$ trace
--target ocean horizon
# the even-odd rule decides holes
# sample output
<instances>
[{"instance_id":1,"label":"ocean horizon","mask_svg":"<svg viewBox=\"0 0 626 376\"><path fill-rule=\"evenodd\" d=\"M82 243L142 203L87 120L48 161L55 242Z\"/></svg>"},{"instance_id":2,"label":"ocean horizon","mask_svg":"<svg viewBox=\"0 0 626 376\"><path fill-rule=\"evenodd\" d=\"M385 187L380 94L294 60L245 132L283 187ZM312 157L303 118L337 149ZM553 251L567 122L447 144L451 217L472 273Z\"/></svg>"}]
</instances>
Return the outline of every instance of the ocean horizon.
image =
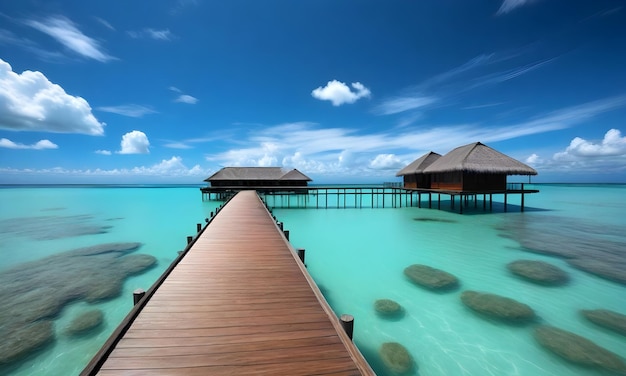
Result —
<instances>
[{"instance_id":1,"label":"ocean horizon","mask_svg":"<svg viewBox=\"0 0 626 376\"><path fill-rule=\"evenodd\" d=\"M442 195L442 210L428 209L427 197L422 194L422 208L413 207L344 209L277 208L272 211L290 233L290 241L295 248L306 248L308 270L336 314L349 313L355 317L354 341L378 375L393 375L381 360L379 350L384 342L398 342L408 350L414 362L413 375L618 375L618 371L600 367L583 367L564 360L537 343L537 328L548 325L580 335L624 359L626 337L588 321L580 310L606 309L626 315L626 280L623 275L626 258L626 199L626 184L568 183L525 184L541 192L526 195L524 213L519 210L519 195L510 195L506 213L500 196L494 195L493 212L483 211L481 202L468 205L462 214L450 209L449 198ZM221 202L203 201L199 188L206 184L22 184L0 186L0 319L5 335L16 332L12 328L23 324L34 338L41 338L41 345L0 361L0 373L10 375L76 375L83 369L132 307L132 291L138 288L148 289L186 245L186 239ZM512 324L477 313L462 303L461 296L466 291L477 291L512 298L531 307L537 316L529 322ZM436 293L410 282L403 270L416 263L450 272L460 280L457 289ZM551 286L533 283L511 273L507 265L520 260L542 261L564 271L567 281ZM97 309L104 321L94 329L76 334L71 329L74 319ZM390 299L402 306L402 314L388 318L376 312L373 304L379 299ZM20 343L9 337L2 350L14 350Z\"/></svg>"}]
</instances>

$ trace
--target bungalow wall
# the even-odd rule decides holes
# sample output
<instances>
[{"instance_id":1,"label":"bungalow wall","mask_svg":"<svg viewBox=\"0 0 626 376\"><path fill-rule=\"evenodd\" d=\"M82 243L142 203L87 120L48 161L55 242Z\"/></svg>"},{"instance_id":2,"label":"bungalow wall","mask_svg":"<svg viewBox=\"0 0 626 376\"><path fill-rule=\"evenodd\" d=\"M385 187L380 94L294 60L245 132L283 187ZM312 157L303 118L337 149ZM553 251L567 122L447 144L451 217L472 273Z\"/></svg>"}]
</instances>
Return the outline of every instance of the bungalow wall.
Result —
<instances>
[{"instance_id":1,"label":"bungalow wall","mask_svg":"<svg viewBox=\"0 0 626 376\"><path fill-rule=\"evenodd\" d=\"M431 188L436 189L440 189L464 191L481 191L504 190L506 189L507 174L491 174L454 171L456 172L438 173L433 175L431 184Z\"/></svg>"},{"instance_id":2,"label":"bungalow wall","mask_svg":"<svg viewBox=\"0 0 626 376\"><path fill-rule=\"evenodd\" d=\"M304 187L308 185L307 181L289 180L224 180L215 180L210 181L211 187L266 187L279 186L300 187Z\"/></svg>"},{"instance_id":3,"label":"bungalow wall","mask_svg":"<svg viewBox=\"0 0 626 376\"><path fill-rule=\"evenodd\" d=\"M403 178L405 188L423 188L427 189L431 187L431 178L429 174L412 174L410 175L404 175Z\"/></svg>"}]
</instances>

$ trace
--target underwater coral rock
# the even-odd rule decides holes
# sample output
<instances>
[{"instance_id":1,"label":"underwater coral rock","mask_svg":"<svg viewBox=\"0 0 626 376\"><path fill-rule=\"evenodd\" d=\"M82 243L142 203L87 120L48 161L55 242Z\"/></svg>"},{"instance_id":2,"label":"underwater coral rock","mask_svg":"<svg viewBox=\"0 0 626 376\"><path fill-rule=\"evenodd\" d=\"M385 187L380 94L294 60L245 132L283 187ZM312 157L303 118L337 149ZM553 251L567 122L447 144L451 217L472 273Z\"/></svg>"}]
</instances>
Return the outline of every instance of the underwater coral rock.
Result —
<instances>
[{"instance_id":1,"label":"underwater coral rock","mask_svg":"<svg viewBox=\"0 0 626 376\"><path fill-rule=\"evenodd\" d=\"M71 336L77 336L82 335L102 325L104 321L104 316L102 310L95 309L83 313L74 318L65 329L65 333Z\"/></svg>"},{"instance_id":2,"label":"underwater coral rock","mask_svg":"<svg viewBox=\"0 0 626 376\"><path fill-rule=\"evenodd\" d=\"M410 354L404 346L395 342L389 342L387 343L383 343L379 351L379 354L386 367L392 372L400 374L405 373L413 369L414 365L414 362Z\"/></svg>"},{"instance_id":3,"label":"underwater coral rock","mask_svg":"<svg viewBox=\"0 0 626 376\"><path fill-rule=\"evenodd\" d=\"M545 348L566 360L576 364L588 367L599 368L622 374L626 374L626 363L617 355L587 339L578 335L555 327L547 326L541 326L535 329L534 334L535 339Z\"/></svg>"},{"instance_id":4,"label":"underwater coral rock","mask_svg":"<svg viewBox=\"0 0 626 376\"><path fill-rule=\"evenodd\" d=\"M452 289L458 286L458 279L453 275L444 271L426 265L414 264L404 269L404 274L413 282L424 287L435 290L443 290Z\"/></svg>"},{"instance_id":5,"label":"underwater coral rock","mask_svg":"<svg viewBox=\"0 0 626 376\"><path fill-rule=\"evenodd\" d=\"M546 285L560 285L566 283L569 278L567 273L561 269L551 264L542 261L530 260L518 260L508 264L507 267L512 273L534 283Z\"/></svg>"},{"instance_id":6,"label":"underwater coral rock","mask_svg":"<svg viewBox=\"0 0 626 376\"><path fill-rule=\"evenodd\" d=\"M510 298L505 297L494 294L471 291L467 290L461 294L461 300L466 306L479 313L504 321L517 323L531 321L535 316L533 309L527 305Z\"/></svg>"},{"instance_id":7,"label":"underwater coral rock","mask_svg":"<svg viewBox=\"0 0 626 376\"><path fill-rule=\"evenodd\" d=\"M626 315L621 314L616 312L604 309L597 309L595 310L582 310L581 313L590 321L598 325L616 332L626 336Z\"/></svg>"}]
</instances>

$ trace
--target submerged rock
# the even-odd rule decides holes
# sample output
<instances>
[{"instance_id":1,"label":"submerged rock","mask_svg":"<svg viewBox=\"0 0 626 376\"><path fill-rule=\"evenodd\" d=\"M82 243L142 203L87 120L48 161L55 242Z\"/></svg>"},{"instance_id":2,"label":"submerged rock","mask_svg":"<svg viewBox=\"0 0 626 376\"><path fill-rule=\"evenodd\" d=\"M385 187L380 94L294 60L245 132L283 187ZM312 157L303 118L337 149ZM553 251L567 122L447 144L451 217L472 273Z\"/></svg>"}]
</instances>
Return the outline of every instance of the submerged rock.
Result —
<instances>
[{"instance_id":1,"label":"submerged rock","mask_svg":"<svg viewBox=\"0 0 626 376\"><path fill-rule=\"evenodd\" d=\"M611 330L618 333L626 336L626 315L621 314L616 312L604 309L598 309L594 310L581 310L581 313L590 321L598 325Z\"/></svg>"},{"instance_id":2,"label":"submerged rock","mask_svg":"<svg viewBox=\"0 0 626 376\"><path fill-rule=\"evenodd\" d=\"M24 325L17 325L13 324L13 328L8 328L3 321L2 338L0 342L0 365L6 365L18 360L38 350L48 343L52 342L54 338L54 334L52 322L48 320L44 320Z\"/></svg>"},{"instance_id":3,"label":"submerged rock","mask_svg":"<svg viewBox=\"0 0 626 376\"><path fill-rule=\"evenodd\" d=\"M452 289L458 286L458 279L453 275L444 271L430 267L426 265L414 264L404 269L404 273L410 280L419 285L434 290L445 290Z\"/></svg>"},{"instance_id":4,"label":"submerged rock","mask_svg":"<svg viewBox=\"0 0 626 376\"><path fill-rule=\"evenodd\" d=\"M142 272L156 264L156 259L149 255L126 255L140 248L141 243L110 243L63 252L39 260L18 265L0 272L0 340L2 362L7 363L37 349L41 345L53 337L52 325L49 320L58 315L66 304L80 300L92 302L113 298L121 293L124 281L128 276ZM12 350L5 350L9 342Z\"/></svg>"},{"instance_id":5,"label":"submerged rock","mask_svg":"<svg viewBox=\"0 0 626 376\"><path fill-rule=\"evenodd\" d=\"M379 354L384 364L391 372L399 374L407 373L413 369L414 365L412 357L403 345L395 342L389 342L387 343L383 343L379 351Z\"/></svg>"},{"instance_id":6,"label":"submerged rock","mask_svg":"<svg viewBox=\"0 0 626 376\"><path fill-rule=\"evenodd\" d=\"M567 261L572 266L602 278L626 285L626 273L623 272L626 270L626 261L616 260L614 258L602 259L595 259L591 257L579 257Z\"/></svg>"},{"instance_id":7,"label":"submerged rock","mask_svg":"<svg viewBox=\"0 0 626 376\"><path fill-rule=\"evenodd\" d=\"M123 261L121 266L123 271L125 275L132 275L143 272L149 268L155 266L157 262L156 258L150 255L144 254L139 254L137 255L130 255L123 257Z\"/></svg>"},{"instance_id":8,"label":"submerged rock","mask_svg":"<svg viewBox=\"0 0 626 376\"><path fill-rule=\"evenodd\" d=\"M77 215L61 216L48 215L44 216L22 217L0 220L0 234L5 233L15 236L26 237L36 240L47 240L106 233L110 230L111 226L104 226L93 223L93 217L89 215Z\"/></svg>"},{"instance_id":9,"label":"submerged rock","mask_svg":"<svg viewBox=\"0 0 626 376\"><path fill-rule=\"evenodd\" d=\"M626 374L626 363L617 355L587 339L578 335L555 327L547 326L541 326L535 329L534 334L535 339L545 348L566 360L583 366L602 369L622 374Z\"/></svg>"},{"instance_id":10,"label":"submerged rock","mask_svg":"<svg viewBox=\"0 0 626 376\"><path fill-rule=\"evenodd\" d=\"M569 277L567 273L561 269L555 266L545 262L532 260L518 260L508 264L507 267L512 273L534 283L545 285L560 285L565 283L568 281Z\"/></svg>"},{"instance_id":11,"label":"submerged rock","mask_svg":"<svg viewBox=\"0 0 626 376\"><path fill-rule=\"evenodd\" d=\"M401 305L394 301L389 299L380 299L375 301L374 306L377 313L384 316L395 316L400 315L403 311Z\"/></svg>"},{"instance_id":12,"label":"submerged rock","mask_svg":"<svg viewBox=\"0 0 626 376\"><path fill-rule=\"evenodd\" d=\"M626 241L618 240L623 238L623 226L595 223L579 219L546 215L530 217L520 216L510 216L505 218L506 222L498 228L504 236L512 238L519 242L524 251L561 257L565 259L573 267L611 281L626 285L626 255ZM553 225L558 222L558 226Z\"/></svg>"},{"instance_id":13,"label":"submerged rock","mask_svg":"<svg viewBox=\"0 0 626 376\"><path fill-rule=\"evenodd\" d=\"M79 336L87 333L101 326L104 321L104 316L102 310L95 309L83 313L73 319L68 326L64 329L65 334L72 336Z\"/></svg>"},{"instance_id":14,"label":"submerged rock","mask_svg":"<svg viewBox=\"0 0 626 376\"><path fill-rule=\"evenodd\" d=\"M505 297L494 294L471 291L464 291L461 295L461 300L466 306L477 312L503 321L515 323L522 323L530 321L535 318L535 314L532 308L527 305L510 298Z\"/></svg>"}]
</instances>

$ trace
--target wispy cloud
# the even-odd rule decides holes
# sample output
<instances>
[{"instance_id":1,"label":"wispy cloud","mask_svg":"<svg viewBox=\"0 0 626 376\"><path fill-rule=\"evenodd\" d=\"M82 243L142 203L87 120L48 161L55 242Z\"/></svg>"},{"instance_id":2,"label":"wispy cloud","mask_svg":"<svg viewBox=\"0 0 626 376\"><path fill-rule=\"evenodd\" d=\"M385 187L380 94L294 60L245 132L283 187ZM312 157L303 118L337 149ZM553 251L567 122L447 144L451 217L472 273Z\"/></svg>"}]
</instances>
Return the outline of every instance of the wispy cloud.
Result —
<instances>
[{"instance_id":1,"label":"wispy cloud","mask_svg":"<svg viewBox=\"0 0 626 376\"><path fill-rule=\"evenodd\" d=\"M157 113L154 109L145 106L133 104L128 105L106 106L97 107L96 110L106 112L113 113L125 116L138 118L148 114Z\"/></svg>"},{"instance_id":2,"label":"wispy cloud","mask_svg":"<svg viewBox=\"0 0 626 376\"><path fill-rule=\"evenodd\" d=\"M464 107L461 109L467 110L480 109L485 108L489 108L502 105L505 102L498 102L494 103L489 103L476 105L472 105Z\"/></svg>"},{"instance_id":3,"label":"wispy cloud","mask_svg":"<svg viewBox=\"0 0 626 376\"><path fill-rule=\"evenodd\" d=\"M109 156L113 154L112 153L110 150L96 150L95 153L97 154Z\"/></svg>"},{"instance_id":4,"label":"wispy cloud","mask_svg":"<svg viewBox=\"0 0 626 376\"><path fill-rule=\"evenodd\" d=\"M229 139L232 134L228 131L223 132L219 132L219 135L214 136L204 137L191 138L183 140L175 141L177 140L163 140L166 142L163 146L168 148L179 149L191 149L195 147L194 144L198 144L218 141L221 140Z\"/></svg>"},{"instance_id":5,"label":"wispy cloud","mask_svg":"<svg viewBox=\"0 0 626 376\"><path fill-rule=\"evenodd\" d=\"M0 147L4 148L15 149L27 149L36 150L57 149L59 146L46 139L38 141L34 144L28 145L20 143L16 143L10 140L5 138L0 138Z\"/></svg>"},{"instance_id":6,"label":"wispy cloud","mask_svg":"<svg viewBox=\"0 0 626 376\"><path fill-rule=\"evenodd\" d=\"M343 104L350 103L348 104L354 103L358 100L365 97L369 97L371 93L369 89L359 82L352 83L351 86L354 90L354 91L344 83L336 80L328 81L327 86L315 88L311 93L312 96L317 99L330 101L335 106L339 106Z\"/></svg>"},{"instance_id":7,"label":"wispy cloud","mask_svg":"<svg viewBox=\"0 0 626 376\"><path fill-rule=\"evenodd\" d=\"M434 126L423 124L415 128L406 128L370 134L361 134L358 129L344 128L323 128L314 123L302 122L291 123L253 129L246 137L239 137L241 144L222 152L208 155L207 160L221 165L242 166L263 166L271 163L299 168L316 173L353 175L366 174L378 174L387 169L392 169L410 162L422 153L430 150L445 153L457 146L476 141L488 142L497 142L572 127L590 120L607 111L626 106L626 97L613 97L553 111L524 121L502 126L484 123L478 124L457 124Z\"/></svg>"},{"instance_id":8,"label":"wispy cloud","mask_svg":"<svg viewBox=\"0 0 626 376\"><path fill-rule=\"evenodd\" d=\"M494 70L494 67L506 64L511 65L513 59L520 57L520 53L515 51L508 51L499 53L481 54L460 65L442 73L432 76L413 86L405 89L401 95L387 98L374 108L374 112L383 115L389 115L428 108L446 106L450 104L452 98L458 97L478 88L497 85L519 77L534 71L554 61L555 57L521 65L517 65L507 69L500 68L490 73L485 73L486 70Z\"/></svg>"},{"instance_id":9,"label":"wispy cloud","mask_svg":"<svg viewBox=\"0 0 626 376\"><path fill-rule=\"evenodd\" d=\"M398 113L421 108L429 105L436 102L436 98L432 97L423 97L418 96L414 97L398 97L389 99L385 101L379 105L375 108L375 112L385 115L395 114Z\"/></svg>"},{"instance_id":10,"label":"wispy cloud","mask_svg":"<svg viewBox=\"0 0 626 376\"><path fill-rule=\"evenodd\" d=\"M84 57L102 62L106 62L115 59L115 58L107 54L101 46L99 42L87 36L80 31L71 20L65 17L59 16L47 18L41 21L35 20L28 20L24 23L52 37L67 48Z\"/></svg>"},{"instance_id":11,"label":"wispy cloud","mask_svg":"<svg viewBox=\"0 0 626 376\"><path fill-rule=\"evenodd\" d=\"M35 42L29 39L19 36L8 30L0 29L0 44L8 44L16 46L24 50L34 54L44 61L55 62L66 60L66 56L60 52L47 50L41 47Z\"/></svg>"},{"instance_id":12,"label":"wispy cloud","mask_svg":"<svg viewBox=\"0 0 626 376\"><path fill-rule=\"evenodd\" d=\"M139 31L127 31L128 35L135 39L139 39L146 38L155 40L168 41L172 40L174 37L173 33L168 29L159 30L150 28L146 28Z\"/></svg>"},{"instance_id":13,"label":"wispy cloud","mask_svg":"<svg viewBox=\"0 0 626 376\"><path fill-rule=\"evenodd\" d=\"M96 21L97 21L108 29L114 31L116 30L109 22L99 17L94 17Z\"/></svg>"},{"instance_id":14,"label":"wispy cloud","mask_svg":"<svg viewBox=\"0 0 626 376\"><path fill-rule=\"evenodd\" d=\"M525 5L535 2L537 0L504 0L501 6L497 12L496 14L499 15L507 14L516 9Z\"/></svg>"}]
</instances>

